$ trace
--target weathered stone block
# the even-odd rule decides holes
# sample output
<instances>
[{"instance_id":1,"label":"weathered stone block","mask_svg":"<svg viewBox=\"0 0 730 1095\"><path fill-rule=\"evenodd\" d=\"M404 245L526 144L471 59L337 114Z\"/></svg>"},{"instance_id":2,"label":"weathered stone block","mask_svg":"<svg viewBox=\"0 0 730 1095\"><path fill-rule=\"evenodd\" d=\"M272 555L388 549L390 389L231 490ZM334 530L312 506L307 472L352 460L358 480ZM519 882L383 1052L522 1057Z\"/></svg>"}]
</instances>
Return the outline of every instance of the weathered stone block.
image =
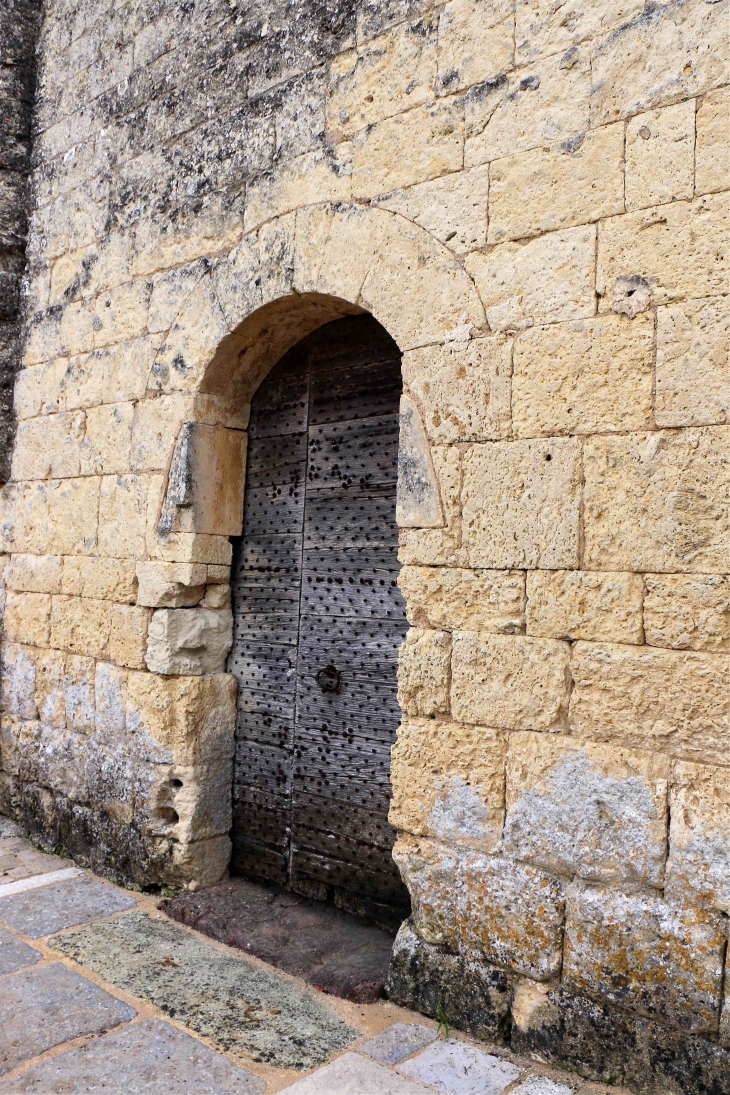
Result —
<instances>
[{"instance_id":1,"label":"weathered stone block","mask_svg":"<svg viewBox=\"0 0 730 1095\"><path fill-rule=\"evenodd\" d=\"M576 885L568 892L563 980L567 988L591 996L603 996L613 1003L668 1022L694 1033L717 1030L718 1026L726 934L722 919L718 914L668 904L660 898Z\"/></svg>"},{"instance_id":2,"label":"weathered stone block","mask_svg":"<svg viewBox=\"0 0 730 1095\"><path fill-rule=\"evenodd\" d=\"M567 643L549 639L533 639L521 636L505 636L456 632L453 636L451 706L454 717L461 722L504 729L528 729L544 731L558 731L566 726L570 675L569 670L570 649Z\"/></svg>"},{"instance_id":3,"label":"weathered stone block","mask_svg":"<svg viewBox=\"0 0 730 1095\"><path fill-rule=\"evenodd\" d=\"M583 458L585 478L584 496L585 568L645 571L725 572L730 570L730 517L725 500L730 482L730 427L714 427L586 439Z\"/></svg>"},{"instance_id":4,"label":"weathered stone block","mask_svg":"<svg viewBox=\"0 0 730 1095\"><path fill-rule=\"evenodd\" d=\"M176 392L144 399L136 404L132 431L131 454L130 460L132 472L163 471L167 469L177 436L185 420L190 413L190 397L183 393Z\"/></svg>"},{"instance_id":5,"label":"weathered stone block","mask_svg":"<svg viewBox=\"0 0 730 1095\"><path fill-rule=\"evenodd\" d=\"M512 634L524 631L525 595L525 575L521 572L513 572L456 568L403 566L400 571L398 584L406 600L408 619L415 627L426 622L429 627L450 630L463 630Z\"/></svg>"},{"instance_id":6,"label":"weathered stone block","mask_svg":"<svg viewBox=\"0 0 730 1095\"><path fill-rule=\"evenodd\" d=\"M489 213L488 242L493 243L519 239L598 220L624 211L624 125L619 123L570 138L559 145L533 149L490 163Z\"/></svg>"},{"instance_id":7,"label":"weathered stone block","mask_svg":"<svg viewBox=\"0 0 730 1095\"><path fill-rule=\"evenodd\" d=\"M700 300L684 301L657 309L656 420L659 426L694 426L730 421L730 311L727 297Z\"/></svg>"},{"instance_id":8,"label":"weathered stone block","mask_svg":"<svg viewBox=\"0 0 730 1095\"><path fill-rule=\"evenodd\" d=\"M457 566L465 562L465 553L459 543L460 524L461 454L457 446L432 446L431 455L440 490L440 496L447 527L440 529L401 529L399 557L400 561L407 564L418 564L430 566L443 565Z\"/></svg>"},{"instance_id":9,"label":"weathered stone block","mask_svg":"<svg viewBox=\"0 0 730 1095\"><path fill-rule=\"evenodd\" d=\"M570 724L573 732L588 739L612 742L633 748L660 749L669 755L713 762L725 753L730 735L730 668L724 655L691 651L679 652L640 647L579 642L575 646L571 665L574 687L570 701Z\"/></svg>"},{"instance_id":10,"label":"weathered stone block","mask_svg":"<svg viewBox=\"0 0 730 1095\"><path fill-rule=\"evenodd\" d=\"M139 604L154 607L179 608L192 606L199 603L204 594L208 568L204 564L184 563L169 563L153 561L136 563L136 572L139 584L137 598Z\"/></svg>"},{"instance_id":11,"label":"weathered stone block","mask_svg":"<svg viewBox=\"0 0 730 1095\"><path fill-rule=\"evenodd\" d=\"M686 649L730 651L730 581L721 575L645 575L647 593L644 602L644 626L647 643L652 646Z\"/></svg>"},{"instance_id":12,"label":"weathered stone block","mask_svg":"<svg viewBox=\"0 0 730 1095\"><path fill-rule=\"evenodd\" d=\"M398 702L402 710L408 714L429 716L448 713L451 651L451 636L444 632L413 627L407 634L399 653L398 682Z\"/></svg>"},{"instance_id":13,"label":"weathered stone block","mask_svg":"<svg viewBox=\"0 0 730 1095\"><path fill-rule=\"evenodd\" d=\"M152 616L149 626L145 661L151 672L178 675L196 675L223 672L227 655L232 647L233 618L230 609L215 610L202 607L175 609L158 609Z\"/></svg>"},{"instance_id":14,"label":"weathered stone block","mask_svg":"<svg viewBox=\"0 0 730 1095\"><path fill-rule=\"evenodd\" d=\"M148 608L126 605L112 605L109 620L109 635L104 655L117 664L133 668L144 668L148 631L151 614Z\"/></svg>"},{"instance_id":15,"label":"weathered stone block","mask_svg":"<svg viewBox=\"0 0 730 1095\"><path fill-rule=\"evenodd\" d=\"M515 340L512 383L512 410L514 434L518 438L619 431L651 427L654 374L654 319L648 313L631 320L622 316L601 317L539 327L524 332Z\"/></svg>"},{"instance_id":16,"label":"weathered stone block","mask_svg":"<svg viewBox=\"0 0 730 1095\"><path fill-rule=\"evenodd\" d=\"M66 716L63 686L65 673L65 656L62 651L52 650L38 650L36 658L36 703L39 718L45 729L49 727L66 729Z\"/></svg>"},{"instance_id":17,"label":"weathered stone block","mask_svg":"<svg viewBox=\"0 0 730 1095\"><path fill-rule=\"evenodd\" d=\"M104 476L101 480L99 507L99 550L104 556L134 559L144 555L146 547L147 509L150 479L146 476L131 475L119 476Z\"/></svg>"},{"instance_id":18,"label":"weathered stone block","mask_svg":"<svg viewBox=\"0 0 730 1095\"><path fill-rule=\"evenodd\" d=\"M593 572L575 570L571 571L530 571L527 575L527 631L529 635L573 640L580 639L610 642L639 644L643 641L642 622L642 606L644 585L640 575L617 572Z\"/></svg>"},{"instance_id":19,"label":"weathered stone block","mask_svg":"<svg viewBox=\"0 0 730 1095\"><path fill-rule=\"evenodd\" d=\"M35 646L46 646L49 642L51 611L51 598L49 594L17 592L8 590L6 594L4 618L4 634L9 641Z\"/></svg>"},{"instance_id":20,"label":"weathered stone block","mask_svg":"<svg viewBox=\"0 0 730 1095\"><path fill-rule=\"evenodd\" d=\"M566 568L577 566L581 483L579 443L572 438L528 441L498 442L473 446L465 453L462 494L463 516L463 540L468 552L470 565L476 567L513 568L521 567Z\"/></svg>"},{"instance_id":21,"label":"weathered stone block","mask_svg":"<svg viewBox=\"0 0 730 1095\"><path fill-rule=\"evenodd\" d=\"M486 254L476 251L467 256L465 266L468 273L473 277L486 312L490 328L496 332L589 317L594 313L595 227L587 226L550 233L524 244L506 243L494 248ZM550 270L550 277L545 276L545 270Z\"/></svg>"},{"instance_id":22,"label":"weathered stone block","mask_svg":"<svg viewBox=\"0 0 730 1095\"><path fill-rule=\"evenodd\" d=\"M60 593L64 560L61 556L16 554L9 559L4 571L4 584L8 589L20 591L40 593Z\"/></svg>"},{"instance_id":23,"label":"weathered stone block","mask_svg":"<svg viewBox=\"0 0 730 1095\"><path fill-rule=\"evenodd\" d=\"M706 94L697 110L696 119L695 180L696 193L701 194L706 192L727 190L730 186L730 89L724 87Z\"/></svg>"},{"instance_id":24,"label":"weathered stone block","mask_svg":"<svg viewBox=\"0 0 730 1095\"><path fill-rule=\"evenodd\" d=\"M64 704L69 729L83 734L93 733L95 728L95 706L94 685L96 665L93 659L75 655L67 654L65 658L65 668L63 684Z\"/></svg>"},{"instance_id":25,"label":"weathered stone block","mask_svg":"<svg viewBox=\"0 0 730 1095\"><path fill-rule=\"evenodd\" d=\"M510 340L499 337L474 339L463 343L453 342L425 347L408 352L403 356L402 369L405 383L423 407L425 428L430 438L436 443L501 439L510 435L510 379L512 371L512 348Z\"/></svg>"},{"instance_id":26,"label":"weathered stone block","mask_svg":"<svg viewBox=\"0 0 730 1095\"><path fill-rule=\"evenodd\" d=\"M392 826L419 836L431 836L451 844L477 847L484 851L496 851L501 837L504 815L504 766L506 749L504 736L497 731L430 719L417 719L404 717L392 753L391 781L393 790L389 819Z\"/></svg>"},{"instance_id":27,"label":"weathered stone block","mask_svg":"<svg viewBox=\"0 0 730 1095\"><path fill-rule=\"evenodd\" d=\"M94 658L103 657L109 637L112 605L109 601L59 595L52 598L50 639L50 645L55 648Z\"/></svg>"},{"instance_id":28,"label":"weathered stone block","mask_svg":"<svg viewBox=\"0 0 730 1095\"><path fill-rule=\"evenodd\" d=\"M424 528L443 527L444 521L438 485L428 441L418 409L412 399L403 393L400 400L398 460L398 476L396 498L396 523L403 528Z\"/></svg>"},{"instance_id":29,"label":"weathered stone block","mask_svg":"<svg viewBox=\"0 0 730 1095\"><path fill-rule=\"evenodd\" d=\"M205 594L201 603L205 608L212 609L221 609L230 607L231 601L231 590L228 584L219 584L210 584L205 587Z\"/></svg>"},{"instance_id":30,"label":"weathered stone block","mask_svg":"<svg viewBox=\"0 0 730 1095\"><path fill-rule=\"evenodd\" d=\"M39 554L90 554L96 549L98 521L98 503L100 480L97 476L77 479L58 479L32 483L7 484L2 493L2 533L4 550Z\"/></svg>"},{"instance_id":31,"label":"weathered stone block","mask_svg":"<svg viewBox=\"0 0 730 1095\"><path fill-rule=\"evenodd\" d=\"M430 180L393 193L379 202L381 206L418 224L456 253L465 253L485 245L487 233L488 167L484 165L472 169Z\"/></svg>"},{"instance_id":32,"label":"weathered stone block","mask_svg":"<svg viewBox=\"0 0 730 1095\"><path fill-rule=\"evenodd\" d=\"M442 91L450 93L482 81L493 79L514 66L514 20L512 4L505 0L501 0L488 4L475 4L470 0L449 0L442 10L438 24L438 66L439 86Z\"/></svg>"},{"instance_id":33,"label":"weathered stone block","mask_svg":"<svg viewBox=\"0 0 730 1095\"><path fill-rule=\"evenodd\" d=\"M33 647L27 647L10 642L6 639L3 644L2 653L2 706L6 715L12 720L32 720L38 717L35 700L36 678L36 660L39 652Z\"/></svg>"},{"instance_id":34,"label":"weathered stone block","mask_svg":"<svg viewBox=\"0 0 730 1095\"><path fill-rule=\"evenodd\" d=\"M146 333L148 308L153 284L145 279L138 279L108 289L96 299L94 318L94 347L98 348L120 342L134 339Z\"/></svg>"},{"instance_id":35,"label":"weathered stone block","mask_svg":"<svg viewBox=\"0 0 730 1095\"><path fill-rule=\"evenodd\" d=\"M666 900L690 906L698 905L730 914L730 771L726 768L675 761L672 767L671 798L671 818L665 892Z\"/></svg>"},{"instance_id":36,"label":"weathered stone block","mask_svg":"<svg viewBox=\"0 0 730 1095\"><path fill-rule=\"evenodd\" d=\"M16 480L44 480L52 477L59 479L77 477L81 470L81 449L84 437L85 417L81 411L47 415L22 421L18 427L12 461L12 478Z\"/></svg>"},{"instance_id":37,"label":"weathered stone block","mask_svg":"<svg viewBox=\"0 0 730 1095\"><path fill-rule=\"evenodd\" d=\"M61 582L61 590L62 594L114 601L121 603L133 603L137 598L137 581L134 561L130 559L121 559L68 555L63 560L63 572Z\"/></svg>"},{"instance_id":38,"label":"weathered stone block","mask_svg":"<svg viewBox=\"0 0 730 1095\"><path fill-rule=\"evenodd\" d=\"M169 751L168 763L186 765L228 757L232 754L235 719L235 699L237 684L236 679L227 673L208 676L164 677L148 672L129 672L127 680L126 701L115 692L112 707L114 720L118 719L120 704L126 703L126 724L132 731L142 734L155 753L161 748ZM99 690L97 679L97 704ZM125 707L121 706L123 719Z\"/></svg>"},{"instance_id":39,"label":"weathered stone block","mask_svg":"<svg viewBox=\"0 0 730 1095\"><path fill-rule=\"evenodd\" d=\"M81 473L86 475L101 474L124 474L130 472L131 437L135 406L131 401L119 403L112 403L87 409L84 436L81 446Z\"/></svg>"},{"instance_id":40,"label":"weathered stone block","mask_svg":"<svg viewBox=\"0 0 730 1095\"><path fill-rule=\"evenodd\" d=\"M88 736L42 722L38 751L38 781L44 786L74 802L83 802L88 801L90 790L87 780L87 762Z\"/></svg>"},{"instance_id":41,"label":"weathered stone block","mask_svg":"<svg viewBox=\"0 0 730 1095\"><path fill-rule=\"evenodd\" d=\"M596 290L602 298L610 297L617 277L639 275L648 281L652 291L652 304L663 304L682 297L700 297L722 293L728 277L728 260L723 248L716 247L716 240L727 237L730 214L721 196L709 195L690 202L677 202L609 218L600 226ZM605 298L601 303L601 310L608 310Z\"/></svg>"},{"instance_id":42,"label":"weathered stone block","mask_svg":"<svg viewBox=\"0 0 730 1095\"><path fill-rule=\"evenodd\" d=\"M52 414L65 409L73 409L67 402L67 394L64 389L64 383L69 365L68 358L59 358L44 364L24 368L17 374L14 392L14 409L18 419L32 419L38 416Z\"/></svg>"},{"instance_id":43,"label":"weathered stone block","mask_svg":"<svg viewBox=\"0 0 730 1095\"><path fill-rule=\"evenodd\" d=\"M352 150L349 142L343 142L332 151L315 150L304 154L282 164L275 173L261 174L247 186L244 231L249 232L270 219L300 207L324 201L349 202L352 195Z\"/></svg>"},{"instance_id":44,"label":"weathered stone block","mask_svg":"<svg viewBox=\"0 0 730 1095\"><path fill-rule=\"evenodd\" d=\"M516 9L516 30L517 56L522 59L558 54L567 50L567 65L575 54L574 47L583 42L600 37L612 29L625 23L641 12L644 6L643 0L622 0L607 6L603 0L588 0L571 8L569 19L562 9L555 9L552 0L521 0Z\"/></svg>"},{"instance_id":45,"label":"weathered stone block","mask_svg":"<svg viewBox=\"0 0 730 1095\"><path fill-rule=\"evenodd\" d=\"M669 774L668 758L607 745L589 743L566 737L532 733L510 734L507 763L507 812L503 845L505 854L551 872L603 883L640 882L661 887L667 848L667 786Z\"/></svg>"},{"instance_id":46,"label":"weathered stone block","mask_svg":"<svg viewBox=\"0 0 730 1095\"><path fill-rule=\"evenodd\" d=\"M449 172L460 170L463 165L463 106L457 100L441 100L430 106L417 107L387 119L358 134L351 143L352 157L352 194L355 199L379 197L397 189L444 175Z\"/></svg>"},{"instance_id":47,"label":"weathered stone block","mask_svg":"<svg viewBox=\"0 0 730 1095\"><path fill-rule=\"evenodd\" d=\"M171 531L225 536L240 535L242 524L243 500L247 437L243 431L220 428L201 423L185 423L180 430L172 457L165 500L159 524L160 532L167 534Z\"/></svg>"},{"instance_id":48,"label":"weathered stone block","mask_svg":"<svg viewBox=\"0 0 730 1095\"><path fill-rule=\"evenodd\" d=\"M15 721L3 715L0 724L0 738L3 769L9 776L13 776L24 782L37 782L39 777L38 758L42 728L41 723L37 721Z\"/></svg>"},{"instance_id":49,"label":"weathered stone block","mask_svg":"<svg viewBox=\"0 0 730 1095\"><path fill-rule=\"evenodd\" d=\"M694 99L661 109L636 115L628 123L626 135L626 206L628 210L638 209L682 199L691 199L694 194L695 107Z\"/></svg>"}]
</instances>

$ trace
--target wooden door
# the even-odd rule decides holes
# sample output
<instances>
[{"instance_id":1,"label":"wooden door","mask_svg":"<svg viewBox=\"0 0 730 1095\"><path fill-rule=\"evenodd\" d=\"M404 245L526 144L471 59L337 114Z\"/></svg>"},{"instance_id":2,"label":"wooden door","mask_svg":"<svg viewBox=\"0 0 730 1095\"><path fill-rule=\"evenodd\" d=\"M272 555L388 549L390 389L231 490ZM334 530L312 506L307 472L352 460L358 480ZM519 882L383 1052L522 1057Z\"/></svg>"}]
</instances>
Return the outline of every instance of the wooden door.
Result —
<instances>
[{"instance_id":1,"label":"wooden door","mask_svg":"<svg viewBox=\"0 0 730 1095\"><path fill-rule=\"evenodd\" d=\"M401 389L400 355L395 343L372 317L357 315L325 325L286 354L261 385L252 403L242 538L234 550L233 588L234 644L228 668L239 680L234 783L233 872L275 882L311 896L333 898L340 906L383 923L396 923L408 913L408 896L390 854L396 834L388 824L390 752L400 718L397 703L397 653L407 628L404 603L396 584L398 535L395 520L399 401Z\"/></svg>"}]
</instances>

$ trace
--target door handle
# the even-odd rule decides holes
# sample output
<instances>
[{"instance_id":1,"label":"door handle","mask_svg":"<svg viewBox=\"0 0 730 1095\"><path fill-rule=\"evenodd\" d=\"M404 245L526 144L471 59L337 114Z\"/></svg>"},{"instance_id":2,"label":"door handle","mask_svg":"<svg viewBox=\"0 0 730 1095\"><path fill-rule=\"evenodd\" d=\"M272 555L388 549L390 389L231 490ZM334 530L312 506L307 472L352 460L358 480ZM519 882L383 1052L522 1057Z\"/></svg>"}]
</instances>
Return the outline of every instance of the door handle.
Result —
<instances>
[{"instance_id":1,"label":"door handle","mask_svg":"<svg viewBox=\"0 0 730 1095\"><path fill-rule=\"evenodd\" d=\"M315 676L316 681L323 693L331 692L335 693L339 691L341 676L339 671L334 665L330 664L325 667L318 670Z\"/></svg>"}]
</instances>

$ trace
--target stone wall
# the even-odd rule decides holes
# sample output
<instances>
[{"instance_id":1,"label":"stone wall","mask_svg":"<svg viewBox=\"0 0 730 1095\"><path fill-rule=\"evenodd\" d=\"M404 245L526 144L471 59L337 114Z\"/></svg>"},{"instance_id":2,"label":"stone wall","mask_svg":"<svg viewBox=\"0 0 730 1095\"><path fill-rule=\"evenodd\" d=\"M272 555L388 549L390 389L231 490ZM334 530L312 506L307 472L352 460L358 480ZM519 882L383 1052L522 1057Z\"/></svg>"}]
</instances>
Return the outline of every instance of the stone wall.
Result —
<instances>
[{"instance_id":1,"label":"stone wall","mask_svg":"<svg viewBox=\"0 0 730 1095\"><path fill-rule=\"evenodd\" d=\"M231 628L227 597L230 537L240 531L248 399L268 369L298 339L338 315L369 310L403 350L405 433L425 496L400 498L402 578L412 629L401 655L400 698L404 718L393 760L396 857L413 896L414 917L399 933L390 980L393 996L487 1036L643 1092L730 1092L730 992L723 997L730 897L730 450L728 353L728 2L599 0L558 7L536 0L383 0L245 3L49 2L41 35L25 364L14 393L19 426L10 482L3 491L6 613L0 802L46 841L137 885L203 885L227 868L234 691L223 665Z\"/></svg>"}]
</instances>

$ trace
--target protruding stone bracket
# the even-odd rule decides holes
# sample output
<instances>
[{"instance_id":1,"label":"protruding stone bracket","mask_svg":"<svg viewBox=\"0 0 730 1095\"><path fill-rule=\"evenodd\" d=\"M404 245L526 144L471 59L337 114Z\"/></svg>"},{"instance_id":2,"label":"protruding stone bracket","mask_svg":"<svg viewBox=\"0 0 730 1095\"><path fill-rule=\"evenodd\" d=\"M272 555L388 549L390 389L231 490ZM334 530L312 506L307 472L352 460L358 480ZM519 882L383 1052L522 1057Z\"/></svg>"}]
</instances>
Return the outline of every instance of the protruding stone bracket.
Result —
<instances>
[{"instance_id":1,"label":"protruding stone bracket","mask_svg":"<svg viewBox=\"0 0 730 1095\"><path fill-rule=\"evenodd\" d=\"M417 407L409 396L402 395L400 407L400 428L396 517L398 525L405 528L430 528L445 527L445 522L438 483L425 430Z\"/></svg>"}]
</instances>

